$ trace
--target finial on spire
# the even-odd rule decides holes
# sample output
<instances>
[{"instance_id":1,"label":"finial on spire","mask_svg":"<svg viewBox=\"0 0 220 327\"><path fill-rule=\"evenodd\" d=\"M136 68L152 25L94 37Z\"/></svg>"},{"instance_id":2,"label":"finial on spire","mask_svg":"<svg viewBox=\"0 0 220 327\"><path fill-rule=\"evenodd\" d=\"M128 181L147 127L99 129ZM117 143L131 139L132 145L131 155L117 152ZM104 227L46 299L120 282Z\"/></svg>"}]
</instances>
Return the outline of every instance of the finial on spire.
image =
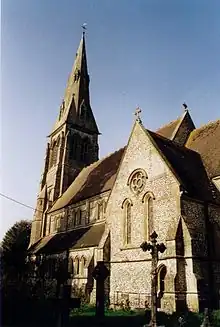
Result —
<instances>
[{"instance_id":1,"label":"finial on spire","mask_svg":"<svg viewBox=\"0 0 220 327\"><path fill-rule=\"evenodd\" d=\"M187 110L188 107L186 103L184 102L182 106L183 106L184 110L187 111L188 109Z\"/></svg>"},{"instance_id":2,"label":"finial on spire","mask_svg":"<svg viewBox=\"0 0 220 327\"><path fill-rule=\"evenodd\" d=\"M83 35L85 35L85 30L87 29L86 25L87 27L87 23L83 23L83 25L81 26L83 30Z\"/></svg>"},{"instance_id":3,"label":"finial on spire","mask_svg":"<svg viewBox=\"0 0 220 327\"><path fill-rule=\"evenodd\" d=\"M141 123L141 120L140 115L142 111L140 108L141 107L137 107L134 114L135 114L136 118L136 121L140 123Z\"/></svg>"}]
</instances>

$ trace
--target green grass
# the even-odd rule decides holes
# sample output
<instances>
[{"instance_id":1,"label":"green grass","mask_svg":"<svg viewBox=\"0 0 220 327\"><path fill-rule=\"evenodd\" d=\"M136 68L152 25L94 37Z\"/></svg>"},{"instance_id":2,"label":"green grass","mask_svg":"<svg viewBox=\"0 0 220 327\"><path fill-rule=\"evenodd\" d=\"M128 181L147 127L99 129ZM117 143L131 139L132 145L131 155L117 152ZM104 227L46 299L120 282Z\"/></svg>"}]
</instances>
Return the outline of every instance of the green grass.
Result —
<instances>
[{"instance_id":1,"label":"green grass","mask_svg":"<svg viewBox=\"0 0 220 327\"><path fill-rule=\"evenodd\" d=\"M81 308L73 309L70 314L71 317L78 316L95 316L95 307L90 305L85 305L85 306ZM123 310L114 310L109 309L105 310L105 316L139 316L140 314L140 312L132 310L127 311ZM142 316L144 313L144 311L142 310L143 311Z\"/></svg>"},{"instance_id":2,"label":"green grass","mask_svg":"<svg viewBox=\"0 0 220 327\"><path fill-rule=\"evenodd\" d=\"M144 310L124 310L120 309L116 310L108 309L105 312L104 326L125 326L129 323L129 327L137 327L142 326L147 323L150 316L150 311L148 311L148 317L147 319ZM78 309L73 309L71 312L71 319L74 323L74 321L80 322L80 326L89 323L90 326L96 325L95 320L95 307L90 305L86 305ZM158 312L158 324L163 325L167 327L178 327L178 316L175 312L171 315L162 312ZM183 327L200 327L203 319L203 314L199 313L187 312L185 315L185 319L186 323ZM220 327L220 310L212 312L212 327Z\"/></svg>"}]
</instances>

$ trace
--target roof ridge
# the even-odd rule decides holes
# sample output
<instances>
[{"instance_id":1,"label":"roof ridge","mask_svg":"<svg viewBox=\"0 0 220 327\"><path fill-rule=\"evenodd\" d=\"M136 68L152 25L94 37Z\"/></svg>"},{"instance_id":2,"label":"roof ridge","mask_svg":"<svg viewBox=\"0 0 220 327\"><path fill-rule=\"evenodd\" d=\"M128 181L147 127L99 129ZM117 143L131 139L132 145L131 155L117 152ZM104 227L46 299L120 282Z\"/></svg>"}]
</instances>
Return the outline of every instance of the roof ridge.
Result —
<instances>
[{"instance_id":1,"label":"roof ridge","mask_svg":"<svg viewBox=\"0 0 220 327\"><path fill-rule=\"evenodd\" d=\"M217 120L209 122L206 124L201 125L200 127L193 130L190 134L188 139L186 143L186 147L190 146L191 142L196 138L198 138L198 137L201 133L209 128L211 128L216 125L219 124L220 124L220 119L217 119Z\"/></svg>"},{"instance_id":2,"label":"roof ridge","mask_svg":"<svg viewBox=\"0 0 220 327\"><path fill-rule=\"evenodd\" d=\"M117 150L115 150L115 151L110 153L104 157L102 158L105 159L109 157L117 152L118 152L122 150L126 147L126 145L122 147ZM100 160L102 160L101 158Z\"/></svg>"},{"instance_id":3,"label":"roof ridge","mask_svg":"<svg viewBox=\"0 0 220 327\"><path fill-rule=\"evenodd\" d=\"M211 125L213 125L217 123L220 123L220 119L216 119L218 120L208 122L208 123L202 125L194 130L194 131L202 129L207 127Z\"/></svg>"},{"instance_id":4,"label":"roof ridge","mask_svg":"<svg viewBox=\"0 0 220 327\"><path fill-rule=\"evenodd\" d=\"M91 166L95 166L100 163L104 160L108 158L114 154L120 151L126 147L125 145L124 147L117 149L119 150L115 150L115 151L110 153L103 157L92 163L87 166L83 167L84 168L80 171L78 175L80 175L82 171L86 170L87 169L93 167ZM77 175L76 179L78 177Z\"/></svg>"},{"instance_id":5,"label":"roof ridge","mask_svg":"<svg viewBox=\"0 0 220 327\"><path fill-rule=\"evenodd\" d=\"M59 197L50 209L49 212L52 212L57 210L67 205L67 203L60 205L62 197L63 199L65 198L68 203L80 192L80 190L87 180L89 175L93 173L93 172L101 169L102 165L106 165L105 161L106 162L111 161L111 157L117 156L115 157L121 157L120 151L122 152L124 148L120 148L120 149L115 151L100 159L93 163L88 166L84 167L62 195ZM116 159L116 167L117 165L117 158ZM107 183L107 181L104 182Z\"/></svg>"},{"instance_id":6,"label":"roof ridge","mask_svg":"<svg viewBox=\"0 0 220 327\"><path fill-rule=\"evenodd\" d=\"M147 129L147 131L153 134L157 137L162 139L168 143L169 143L175 146L175 147L181 149L179 150L184 150L184 151L198 154L197 152L185 146L185 145L183 146L179 144L173 140L167 138L159 134L157 134L157 133Z\"/></svg>"},{"instance_id":7,"label":"roof ridge","mask_svg":"<svg viewBox=\"0 0 220 327\"><path fill-rule=\"evenodd\" d=\"M156 132L163 128L167 127L180 120L182 118L180 117L177 118L173 120L168 123L166 123L166 124L159 127L156 131Z\"/></svg>"}]
</instances>

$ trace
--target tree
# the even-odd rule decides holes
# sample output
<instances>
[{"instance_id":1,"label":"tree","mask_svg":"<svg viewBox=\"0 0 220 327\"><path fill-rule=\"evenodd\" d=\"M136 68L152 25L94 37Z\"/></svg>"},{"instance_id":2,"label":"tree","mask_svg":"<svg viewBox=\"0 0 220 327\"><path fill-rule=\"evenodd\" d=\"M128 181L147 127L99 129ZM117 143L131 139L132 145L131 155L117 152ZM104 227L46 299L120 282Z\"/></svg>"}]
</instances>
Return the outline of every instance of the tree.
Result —
<instances>
[{"instance_id":1,"label":"tree","mask_svg":"<svg viewBox=\"0 0 220 327\"><path fill-rule=\"evenodd\" d=\"M9 285L16 284L17 291L24 284L28 273L27 252L28 247L30 239L31 226L31 222L24 220L15 223L6 233L3 239L1 247L2 247L1 256L2 282L5 292Z\"/></svg>"}]
</instances>

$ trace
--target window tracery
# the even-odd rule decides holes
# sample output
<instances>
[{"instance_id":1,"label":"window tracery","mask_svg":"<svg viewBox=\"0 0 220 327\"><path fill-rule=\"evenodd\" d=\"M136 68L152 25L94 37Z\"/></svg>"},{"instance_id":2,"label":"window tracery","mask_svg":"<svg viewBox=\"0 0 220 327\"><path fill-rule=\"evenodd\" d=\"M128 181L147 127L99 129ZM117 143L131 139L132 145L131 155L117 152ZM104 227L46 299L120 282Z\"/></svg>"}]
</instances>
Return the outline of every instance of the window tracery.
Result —
<instances>
[{"instance_id":1,"label":"window tracery","mask_svg":"<svg viewBox=\"0 0 220 327\"><path fill-rule=\"evenodd\" d=\"M147 176L146 172L142 169L137 169L132 172L133 173L129 176L128 183L127 183L130 187L131 191L135 194L139 194L143 191L146 184Z\"/></svg>"}]
</instances>

